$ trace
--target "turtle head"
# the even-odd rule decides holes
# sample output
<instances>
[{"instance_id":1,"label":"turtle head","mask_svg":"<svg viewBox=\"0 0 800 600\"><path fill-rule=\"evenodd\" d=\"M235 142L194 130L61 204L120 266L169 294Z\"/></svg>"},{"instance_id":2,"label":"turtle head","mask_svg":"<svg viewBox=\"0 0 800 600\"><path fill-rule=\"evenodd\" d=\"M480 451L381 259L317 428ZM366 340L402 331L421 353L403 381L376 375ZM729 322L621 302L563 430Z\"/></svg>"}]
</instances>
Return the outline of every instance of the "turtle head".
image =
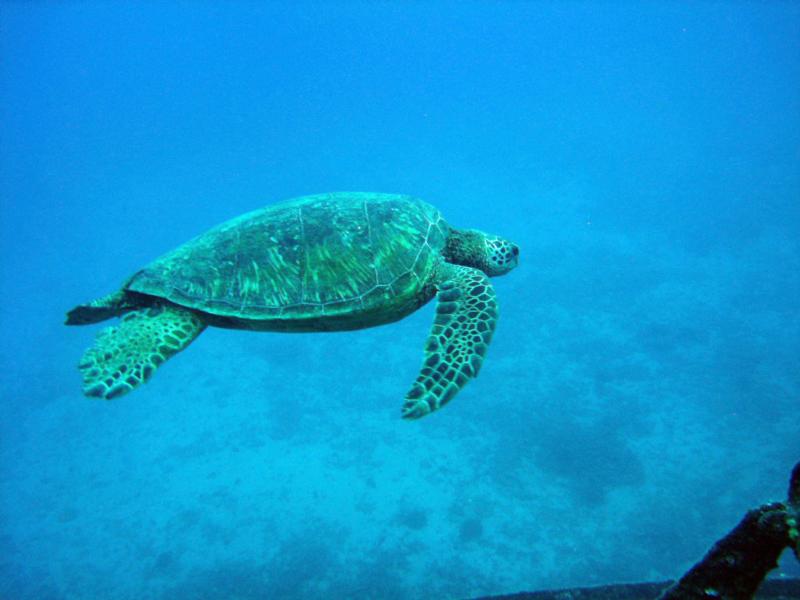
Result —
<instances>
[{"instance_id":1,"label":"turtle head","mask_svg":"<svg viewBox=\"0 0 800 600\"><path fill-rule=\"evenodd\" d=\"M445 250L445 258L450 262L480 269L489 276L496 276L506 274L518 265L519 259L519 249L517 245L499 236L489 235L477 230L458 230L452 229Z\"/></svg>"},{"instance_id":2,"label":"turtle head","mask_svg":"<svg viewBox=\"0 0 800 600\"><path fill-rule=\"evenodd\" d=\"M519 262L519 247L515 244L503 238L496 236L490 236L483 234L485 261L485 266L481 266L482 270L490 276L494 276L506 274L517 266Z\"/></svg>"}]
</instances>

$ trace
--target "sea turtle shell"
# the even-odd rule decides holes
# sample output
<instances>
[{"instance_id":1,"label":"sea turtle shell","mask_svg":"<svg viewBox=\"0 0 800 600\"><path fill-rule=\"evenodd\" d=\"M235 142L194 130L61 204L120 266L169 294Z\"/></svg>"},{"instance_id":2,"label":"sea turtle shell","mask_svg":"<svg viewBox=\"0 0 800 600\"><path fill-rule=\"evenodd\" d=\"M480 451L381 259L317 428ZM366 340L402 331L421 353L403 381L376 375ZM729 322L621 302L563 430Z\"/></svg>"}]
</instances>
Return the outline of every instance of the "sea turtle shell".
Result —
<instances>
[{"instance_id":1,"label":"sea turtle shell","mask_svg":"<svg viewBox=\"0 0 800 600\"><path fill-rule=\"evenodd\" d=\"M401 318L432 297L430 277L448 237L449 227L435 207L410 196L369 193L336 193L301 197L253 211L222 224L166 254L134 275L124 289L166 299L176 304L235 321L281 320L291 330L291 322L335 317L342 322L353 316L353 328Z\"/></svg>"}]
</instances>

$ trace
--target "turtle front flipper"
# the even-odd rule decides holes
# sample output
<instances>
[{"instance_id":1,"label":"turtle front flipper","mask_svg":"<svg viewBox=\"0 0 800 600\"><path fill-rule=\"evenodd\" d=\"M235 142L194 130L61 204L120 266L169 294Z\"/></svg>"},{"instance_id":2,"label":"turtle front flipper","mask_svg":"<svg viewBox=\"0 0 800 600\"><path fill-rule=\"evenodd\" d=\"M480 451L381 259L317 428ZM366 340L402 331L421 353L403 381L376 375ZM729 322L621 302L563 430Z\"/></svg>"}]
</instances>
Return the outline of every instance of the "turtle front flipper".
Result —
<instances>
[{"instance_id":1,"label":"turtle front flipper","mask_svg":"<svg viewBox=\"0 0 800 600\"><path fill-rule=\"evenodd\" d=\"M83 380L83 391L85 395L109 400L124 395L149 379L158 366L191 343L203 330L206 326L195 313L178 307L162 305L128 312L123 316L119 326L106 328L99 333L94 346L85 352L79 365Z\"/></svg>"},{"instance_id":2,"label":"turtle front flipper","mask_svg":"<svg viewBox=\"0 0 800 600\"><path fill-rule=\"evenodd\" d=\"M421 417L441 407L454 397L479 371L495 328L498 316L498 307L494 290L487 276L480 269L442 263L437 274L438 302L434 324L425 346L425 359L419 375L406 396L402 411L402 417L412 419Z\"/></svg>"}]
</instances>

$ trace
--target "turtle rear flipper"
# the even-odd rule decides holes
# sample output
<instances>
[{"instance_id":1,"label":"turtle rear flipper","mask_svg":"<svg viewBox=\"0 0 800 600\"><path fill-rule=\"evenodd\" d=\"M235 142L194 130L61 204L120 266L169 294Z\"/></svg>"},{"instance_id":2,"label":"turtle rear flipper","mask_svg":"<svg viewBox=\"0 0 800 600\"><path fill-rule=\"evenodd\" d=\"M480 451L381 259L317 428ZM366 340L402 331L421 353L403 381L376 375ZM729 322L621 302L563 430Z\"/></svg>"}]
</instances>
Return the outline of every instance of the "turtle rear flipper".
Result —
<instances>
[{"instance_id":1,"label":"turtle rear flipper","mask_svg":"<svg viewBox=\"0 0 800 600\"><path fill-rule=\"evenodd\" d=\"M126 310L132 308L125 291L118 291L97 299L85 304L78 305L67 313L65 325L82 325L96 323L106 320L119 315Z\"/></svg>"},{"instance_id":2,"label":"turtle rear flipper","mask_svg":"<svg viewBox=\"0 0 800 600\"><path fill-rule=\"evenodd\" d=\"M107 328L99 333L94 346L85 352L78 366L84 380L83 391L85 395L109 400L121 396L147 381L162 363L187 346L202 332L206 325L192 311L172 306L157 306L132 311L125 314L119 326Z\"/></svg>"},{"instance_id":3,"label":"turtle rear flipper","mask_svg":"<svg viewBox=\"0 0 800 600\"><path fill-rule=\"evenodd\" d=\"M441 407L454 397L467 383L478 374L496 325L498 314L495 292L487 276L479 269L446 263L442 263L437 274L438 288L436 315L430 336L425 344L425 359L420 373L406 397L402 412L403 418L419 418Z\"/></svg>"}]
</instances>

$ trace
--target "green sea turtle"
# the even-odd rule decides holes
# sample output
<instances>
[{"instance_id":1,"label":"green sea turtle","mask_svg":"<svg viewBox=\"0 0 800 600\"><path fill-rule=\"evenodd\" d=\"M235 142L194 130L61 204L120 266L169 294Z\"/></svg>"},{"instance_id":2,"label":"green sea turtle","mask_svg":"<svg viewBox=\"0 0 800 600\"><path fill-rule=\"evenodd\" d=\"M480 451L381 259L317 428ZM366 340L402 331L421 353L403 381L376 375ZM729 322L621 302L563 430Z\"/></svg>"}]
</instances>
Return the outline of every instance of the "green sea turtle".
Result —
<instances>
[{"instance_id":1,"label":"green sea turtle","mask_svg":"<svg viewBox=\"0 0 800 600\"><path fill-rule=\"evenodd\" d=\"M518 247L505 239L473 230L459 230L449 226L436 208L411 196L371 193L331 193L298 198L256 210L222 224L166 254L130 277L119 291L73 309L67 315L67 325L90 324L120 315L120 325L103 330L79 362L86 396L112 399L127 393L149 379L158 366L191 343L207 326L266 331L299 332L353 330L388 323L401 319L437 296L436 314L420 373L404 400L402 417L418 418L446 404L479 371L498 318L496 296L488 277L506 273L518 265Z\"/></svg>"}]
</instances>

